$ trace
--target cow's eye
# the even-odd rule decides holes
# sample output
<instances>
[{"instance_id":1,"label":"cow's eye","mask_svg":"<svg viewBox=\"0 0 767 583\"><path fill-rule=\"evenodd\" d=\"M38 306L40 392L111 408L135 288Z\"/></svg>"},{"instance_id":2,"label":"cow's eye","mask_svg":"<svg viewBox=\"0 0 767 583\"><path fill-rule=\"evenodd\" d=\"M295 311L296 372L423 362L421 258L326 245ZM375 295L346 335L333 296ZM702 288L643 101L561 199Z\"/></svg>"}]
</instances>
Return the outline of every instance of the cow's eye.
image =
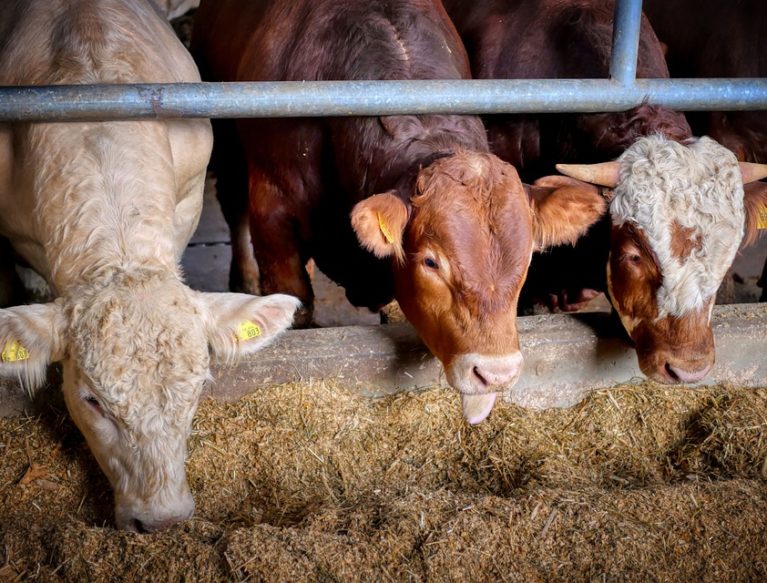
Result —
<instances>
[{"instance_id":1,"label":"cow's eye","mask_svg":"<svg viewBox=\"0 0 767 583\"><path fill-rule=\"evenodd\" d=\"M624 260L629 263L634 264L639 264L641 261L641 257L638 253L634 252L629 252L624 255Z\"/></svg>"},{"instance_id":2,"label":"cow's eye","mask_svg":"<svg viewBox=\"0 0 767 583\"><path fill-rule=\"evenodd\" d=\"M86 403L96 411L99 413L103 414L103 410L99 401L92 395L88 394L83 397Z\"/></svg>"},{"instance_id":3,"label":"cow's eye","mask_svg":"<svg viewBox=\"0 0 767 583\"><path fill-rule=\"evenodd\" d=\"M434 258L430 257L426 257L423 262L425 266L431 269L438 269L439 266L437 262Z\"/></svg>"}]
</instances>

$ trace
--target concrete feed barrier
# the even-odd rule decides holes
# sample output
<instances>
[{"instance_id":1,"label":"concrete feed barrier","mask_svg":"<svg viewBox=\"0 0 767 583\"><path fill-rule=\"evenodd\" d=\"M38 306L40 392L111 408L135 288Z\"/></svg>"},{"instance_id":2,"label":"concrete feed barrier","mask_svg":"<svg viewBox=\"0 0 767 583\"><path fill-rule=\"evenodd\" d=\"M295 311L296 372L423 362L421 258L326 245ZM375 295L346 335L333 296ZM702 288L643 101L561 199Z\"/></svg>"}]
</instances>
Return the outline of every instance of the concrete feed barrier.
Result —
<instances>
[{"instance_id":1,"label":"concrete feed barrier","mask_svg":"<svg viewBox=\"0 0 767 583\"><path fill-rule=\"evenodd\" d=\"M246 394L271 385L315 379L338 379L371 397L446 384L441 365L425 348L409 324L395 324L384 326L358 326L287 331L276 343L232 367L213 366L214 381L207 389L208 395L225 400L235 400ZM510 401L531 408L568 407L577 403L591 391L642 378L634 350L628 345L608 314L599 313L521 317L518 324L525 365L521 379L506 397ZM730 383L739 387L767 386L767 304L716 306L713 317L717 362L703 384ZM0 415L21 414L32 402L16 381L0 380Z\"/></svg>"}]
</instances>

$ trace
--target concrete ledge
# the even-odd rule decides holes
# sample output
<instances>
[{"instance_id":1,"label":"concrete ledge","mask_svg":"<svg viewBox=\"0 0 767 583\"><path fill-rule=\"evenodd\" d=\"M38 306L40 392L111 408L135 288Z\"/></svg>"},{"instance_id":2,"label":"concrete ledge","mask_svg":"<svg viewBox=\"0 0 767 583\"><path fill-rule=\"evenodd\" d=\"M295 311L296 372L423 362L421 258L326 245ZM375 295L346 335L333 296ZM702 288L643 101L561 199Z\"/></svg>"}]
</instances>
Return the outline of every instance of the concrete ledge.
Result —
<instances>
[{"instance_id":1,"label":"concrete ledge","mask_svg":"<svg viewBox=\"0 0 767 583\"><path fill-rule=\"evenodd\" d=\"M234 400L266 386L311 379L341 378L365 395L376 396L445 384L442 368L423 346L412 328L407 323L385 326L347 327L289 331L271 346L232 367L213 366L214 381L207 393L223 400ZM519 326L525 368L520 380L507 397L510 401L532 408L567 407L576 404L591 390L608 387L642 377L638 367L635 352L625 341L610 316L601 312L570 315L546 315L519 318ZM714 330L718 361L704 384L728 382L741 387L767 386L767 304L717 306L714 312ZM0 383L0 415L17 414L32 407L32 403L16 382L3 379Z\"/></svg>"}]
</instances>

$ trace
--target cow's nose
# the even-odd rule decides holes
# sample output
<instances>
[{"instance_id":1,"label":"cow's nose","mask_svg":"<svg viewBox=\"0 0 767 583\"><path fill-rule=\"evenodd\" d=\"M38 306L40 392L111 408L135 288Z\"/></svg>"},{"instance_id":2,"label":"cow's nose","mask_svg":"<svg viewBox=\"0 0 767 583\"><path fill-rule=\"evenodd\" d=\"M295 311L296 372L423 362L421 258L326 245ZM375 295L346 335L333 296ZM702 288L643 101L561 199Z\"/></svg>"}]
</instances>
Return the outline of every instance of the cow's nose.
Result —
<instances>
[{"instance_id":1,"label":"cow's nose","mask_svg":"<svg viewBox=\"0 0 767 583\"><path fill-rule=\"evenodd\" d=\"M695 383L701 381L707 374L711 368L710 364L696 370L689 370L678 365L671 364L670 362L665 362L663 374L672 383Z\"/></svg>"},{"instance_id":2,"label":"cow's nose","mask_svg":"<svg viewBox=\"0 0 767 583\"><path fill-rule=\"evenodd\" d=\"M154 521L142 520L138 518L131 519L127 524L127 530L142 534L147 534L162 531L191 517L189 516L179 516L181 515Z\"/></svg>"},{"instance_id":3,"label":"cow's nose","mask_svg":"<svg viewBox=\"0 0 767 583\"><path fill-rule=\"evenodd\" d=\"M507 356L492 356L476 355L471 370L472 383L477 391L481 393L503 390L514 384L519 376L522 366L522 358L521 353L517 352Z\"/></svg>"},{"instance_id":4,"label":"cow's nose","mask_svg":"<svg viewBox=\"0 0 767 583\"><path fill-rule=\"evenodd\" d=\"M464 416L469 423L474 424L483 421L489 414L496 400L496 393L505 391L512 387L517 380L522 370L523 358L519 350L501 355L486 355L474 353L464 353L454 358L446 367L447 379L451 386L458 390L462 395L462 406Z\"/></svg>"}]
</instances>

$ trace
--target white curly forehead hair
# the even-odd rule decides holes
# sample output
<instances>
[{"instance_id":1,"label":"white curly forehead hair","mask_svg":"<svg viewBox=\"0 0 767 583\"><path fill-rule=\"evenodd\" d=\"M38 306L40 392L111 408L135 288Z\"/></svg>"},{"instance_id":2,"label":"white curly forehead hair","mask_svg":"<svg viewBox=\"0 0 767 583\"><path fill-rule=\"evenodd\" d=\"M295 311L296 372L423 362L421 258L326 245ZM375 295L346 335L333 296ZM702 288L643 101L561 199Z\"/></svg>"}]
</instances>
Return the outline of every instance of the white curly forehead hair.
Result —
<instances>
[{"instance_id":1,"label":"white curly forehead hair","mask_svg":"<svg viewBox=\"0 0 767 583\"><path fill-rule=\"evenodd\" d=\"M678 316L700 309L717 291L736 254L744 234L745 215L743 182L738 163L733 153L710 138L704 137L686 146L656 135L638 140L620 158L619 180L610 207L613 222L617 227L628 222L642 230L658 261L663 281L657 292L658 317ZM685 258L674 255L672 244L673 233L681 229L695 241L694 249Z\"/></svg>"}]
</instances>

